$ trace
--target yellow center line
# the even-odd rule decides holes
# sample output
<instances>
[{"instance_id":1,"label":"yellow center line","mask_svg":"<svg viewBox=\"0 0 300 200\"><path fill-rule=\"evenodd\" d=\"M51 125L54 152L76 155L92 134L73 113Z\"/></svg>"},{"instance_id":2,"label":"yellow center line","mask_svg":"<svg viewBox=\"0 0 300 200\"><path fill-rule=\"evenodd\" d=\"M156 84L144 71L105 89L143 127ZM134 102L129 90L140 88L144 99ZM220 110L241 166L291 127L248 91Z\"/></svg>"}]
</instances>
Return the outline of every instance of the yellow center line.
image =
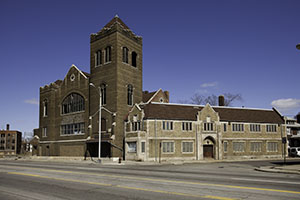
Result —
<instances>
[{"instance_id":1,"label":"yellow center line","mask_svg":"<svg viewBox=\"0 0 300 200\"><path fill-rule=\"evenodd\" d=\"M155 182L174 183L184 184L195 185L210 186L228 188L248 190L265 191L276 192L285 193L296 194L300 194L300 192L295 191L283 190L276 189L262 188L243 186L226 185L222 184L215 184L196 182L181 181L173 180L159 179L149 178L135 177L129 176L125 176L106 174L102 174L86 172L78 172L62 170L42 169L38 169L41 171L50 172L67 173L71 174L88 175L96 176L101 177L118 178L135 180L150 181ZM36 170L38 168L24 167L15 167L18 168L23 168L32 169Z\"/></svg>"},{"instance_id":2,"label":"yellow center line","mask_svg":"<svg viewBox=\"0 0 300 200\"><path fill-rule=\"evenodd\" d=\"M59 178L44 176L34 174L15 172L8 172L8 174L10 174L26 176L41 178L48 179L63 181L81 183L93 185L96 185L113 187L125 189L133 190L150 192L166 194L170 195L174 195L190 197L201 198L211 199L224 200L235 200L235 199L224 197L215 196L205 195L196 195L184 193L174 192L167 191L161 190L154 190L143 188L132 187L119 185L115 185L102 183L94 182L79 180L69 179L63 178Z\"/></svg>"}]
</instances>

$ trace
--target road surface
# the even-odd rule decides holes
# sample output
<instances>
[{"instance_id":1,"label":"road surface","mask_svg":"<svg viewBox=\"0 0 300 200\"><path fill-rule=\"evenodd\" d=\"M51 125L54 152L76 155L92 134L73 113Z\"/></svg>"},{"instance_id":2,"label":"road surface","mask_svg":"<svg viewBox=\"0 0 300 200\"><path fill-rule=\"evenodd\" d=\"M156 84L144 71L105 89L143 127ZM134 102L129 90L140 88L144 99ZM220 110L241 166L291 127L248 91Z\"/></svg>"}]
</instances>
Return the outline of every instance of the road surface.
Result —
<instances>
[{"instance_id":1,"label":"road surface","mask_svg":"<svg viewBox=\"0 0 300 200\"><path fill-rule=\"evenodd\" d=\"M291 199L300 199L300 175L288 174L270 173L255 171L254 167L270 164L270 161L236 162L212 163L206 163L175 165L104 165L98 164L57 162L10 160L0 160L0 188L1 200L46 199L56 200L65 199L99 199L103 200L136 199L150 200L167 199L217 199L221 200L242 199L280 199L284 200Z\"/></svg>"}]
</instances>

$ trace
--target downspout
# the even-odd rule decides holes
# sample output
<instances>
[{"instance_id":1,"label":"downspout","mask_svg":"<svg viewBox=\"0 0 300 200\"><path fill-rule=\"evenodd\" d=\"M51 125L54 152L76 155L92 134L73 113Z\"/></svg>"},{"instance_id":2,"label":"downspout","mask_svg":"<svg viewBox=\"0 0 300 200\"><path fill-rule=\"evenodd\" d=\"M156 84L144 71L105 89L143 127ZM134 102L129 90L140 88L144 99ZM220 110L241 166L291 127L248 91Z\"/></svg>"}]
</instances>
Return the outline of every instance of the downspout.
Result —
<instances>
[{"instance_id":1,"label":"downspout","mask_svg":"<svg viewBox=\"0 0 300 200\"><path fill-rule=\"evenodd\" d=\"M198 151L198 123L196 123L196 160L200 159L199 158Z\"/></svg>"},{"instance_id":2,"label":"downspout","mask_svg":"<svg viewBox=\"0 0 300 200\"><path fill-rule=\"evenodd\" d=\"M123 132L124 136L123 134L123 160L127 159L126 158L125 156L126 152L126 145L125 141L126 137L125 139L126 135L126 123L124 120Z\"/></svg>"},{"instance_id":3,"label":"downspout","mask_svg":"<svg viewBox=\"0 0 300 200\"><path fill-rule=\"evenodd\" d=\"M154 130L155 134L155 160L157 163L157 131L156 130L157 122L155 118Z\"/></svg>"}]
</instances>

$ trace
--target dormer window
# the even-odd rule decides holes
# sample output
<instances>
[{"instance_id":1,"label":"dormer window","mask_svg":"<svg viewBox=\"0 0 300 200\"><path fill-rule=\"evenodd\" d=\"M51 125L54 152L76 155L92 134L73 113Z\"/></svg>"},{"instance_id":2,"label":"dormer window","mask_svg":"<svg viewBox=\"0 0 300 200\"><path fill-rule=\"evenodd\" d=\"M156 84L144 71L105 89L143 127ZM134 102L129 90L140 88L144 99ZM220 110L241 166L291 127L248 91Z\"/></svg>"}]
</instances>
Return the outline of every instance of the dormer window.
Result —
<instances>
[{"instance_id":1,"label":"dormer window","mask_svg":"<svg viewBox=\"0 0 300 200\"><path fill-rule=\"evenodd\" d=\"M128 48L127 47L123 47L123 60L121 60L125 63L128 63Z\"/></svg>"},{"instance_id":2,"label":"dormer window","mask_svg":"<svg viewBox=\"0 0 300 200\"><path fill-rule=\"evenodd\" d=\"M136 52L132 52L132 65L133 67L137 67L137 53Z\"/></svg>"},{"instance_id":3,"label":"dormer window","mask_svg":"<svg viewBox=\"0 0 300 200\"><path fill-rule=\"evenodd\" d=\"M96 61L96 66L98 66L102 64L102 51L100 50L99 49L96 53L95 57Z\"/></svg>"},{"instance_id":4,"label":"dormer window","mask_svg":"<svg viewBox=\"0 0 300 200\"><path fill-rule=\"evenodd\" d=\"M107 46L105 49L105 63L110 62L111 62L111 46Z\"/></svg>"}]
</instances>

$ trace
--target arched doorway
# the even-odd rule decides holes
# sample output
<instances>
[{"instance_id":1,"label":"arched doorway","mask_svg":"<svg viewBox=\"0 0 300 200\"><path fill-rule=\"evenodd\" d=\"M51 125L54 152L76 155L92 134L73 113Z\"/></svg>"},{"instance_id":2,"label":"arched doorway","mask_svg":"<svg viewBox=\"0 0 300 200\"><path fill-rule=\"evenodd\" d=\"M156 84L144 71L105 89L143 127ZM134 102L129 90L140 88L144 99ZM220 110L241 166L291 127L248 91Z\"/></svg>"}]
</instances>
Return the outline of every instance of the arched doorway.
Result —
<instances>
[{"instance_id":1,"label":"arched doorway","mask_svg":"<svg viewBox=\"0 0 300 200\"><path fill-rule=\"evenodd\" d=\"M211 158L215 158L214 155L215 140L211 137L208 137L204 139L203 144L203 155L204 159L207 158L207 159Z\"/></svg>"}]
</instances>

